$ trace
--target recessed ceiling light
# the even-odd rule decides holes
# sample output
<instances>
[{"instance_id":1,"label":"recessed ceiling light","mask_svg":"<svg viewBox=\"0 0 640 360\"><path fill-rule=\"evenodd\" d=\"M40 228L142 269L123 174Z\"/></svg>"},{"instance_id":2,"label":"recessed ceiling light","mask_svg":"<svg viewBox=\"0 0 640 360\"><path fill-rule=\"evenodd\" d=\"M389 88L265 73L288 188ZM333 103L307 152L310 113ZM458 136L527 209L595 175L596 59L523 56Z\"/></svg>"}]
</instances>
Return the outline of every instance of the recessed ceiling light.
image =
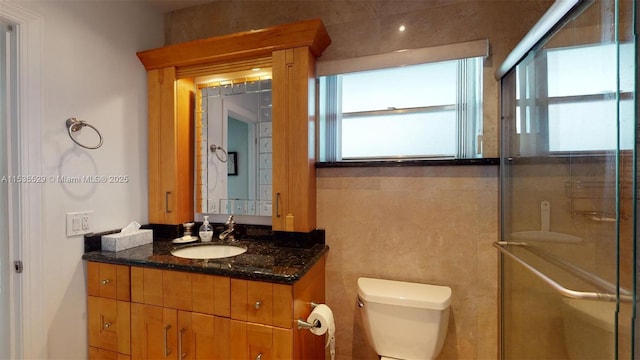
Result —
<instances>
[{"instance_id":1,"label":"recessed ceiling light","mask_svg":"<svg viewBox=\"0 0 640 360\"><path fill-rule=\"evenodd\" d=\"M400 25L398 29L400 32L404 32L406 29L407 28L403 25Z\"/></svg>"}]
</instances>

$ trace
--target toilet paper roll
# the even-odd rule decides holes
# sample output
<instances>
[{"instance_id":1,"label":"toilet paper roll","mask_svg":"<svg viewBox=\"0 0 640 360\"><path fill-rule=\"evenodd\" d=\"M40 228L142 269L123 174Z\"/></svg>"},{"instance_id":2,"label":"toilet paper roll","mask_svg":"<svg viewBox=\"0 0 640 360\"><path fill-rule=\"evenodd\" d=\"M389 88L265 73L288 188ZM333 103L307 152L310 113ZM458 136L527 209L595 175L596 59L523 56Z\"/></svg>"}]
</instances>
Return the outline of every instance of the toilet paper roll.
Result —
<instances>
[{"instance_id":1,"label":"toilet paper roll","mask_svg":"<svg viewBox=\"0 0 640 360\"><path fill-rule=\"evenodd\" d=\"M330 342L334 347L335 339L335 323L332 311L327 305L323 304L319 304L312 311L306 321L312 324L316 321L318 321L320 326L309 329L312 333L319 336L320 335L327 334L327 343L325 347L329 346Z\"/></svg>"}]
</instances>

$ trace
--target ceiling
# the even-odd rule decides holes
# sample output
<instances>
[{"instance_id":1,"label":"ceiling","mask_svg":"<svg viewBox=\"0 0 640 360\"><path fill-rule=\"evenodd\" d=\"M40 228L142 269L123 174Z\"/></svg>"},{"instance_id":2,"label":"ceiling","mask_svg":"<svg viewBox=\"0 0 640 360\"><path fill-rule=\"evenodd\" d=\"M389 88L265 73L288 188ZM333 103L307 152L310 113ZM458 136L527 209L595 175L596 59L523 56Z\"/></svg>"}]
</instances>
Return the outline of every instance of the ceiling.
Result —
<instances>
[{"instance_id":1,"label":"ceiling","mask_svg":"<svg viewBox=\"0 0 640 360\"><path fill-rule=\"evenodd\" d=\"M173 11L185 8L202 4L212 2L212 0L143 0L149 3L160 11L164 13Z\"/></svg>"}]
</instances>

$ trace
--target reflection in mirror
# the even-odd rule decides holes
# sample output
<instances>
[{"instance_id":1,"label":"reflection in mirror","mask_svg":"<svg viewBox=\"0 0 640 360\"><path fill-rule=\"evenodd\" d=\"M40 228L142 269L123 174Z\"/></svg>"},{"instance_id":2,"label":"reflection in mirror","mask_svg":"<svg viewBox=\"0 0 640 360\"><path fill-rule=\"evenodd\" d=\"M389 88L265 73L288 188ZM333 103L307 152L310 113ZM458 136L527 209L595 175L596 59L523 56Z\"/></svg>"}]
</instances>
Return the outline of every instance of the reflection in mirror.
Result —
<instances>
[{"instance_id":1,"label":"reflection in mirror","mask_svg":"<svg viewBox=\"0 0 640 360\"><path fill-rule=\"evenodd\" d=\"M203 80L197 81L196 118L196 213L246 215L271 217L271 157L271 74L255 77L219 81Z\"/></svg>"}]
</instances>

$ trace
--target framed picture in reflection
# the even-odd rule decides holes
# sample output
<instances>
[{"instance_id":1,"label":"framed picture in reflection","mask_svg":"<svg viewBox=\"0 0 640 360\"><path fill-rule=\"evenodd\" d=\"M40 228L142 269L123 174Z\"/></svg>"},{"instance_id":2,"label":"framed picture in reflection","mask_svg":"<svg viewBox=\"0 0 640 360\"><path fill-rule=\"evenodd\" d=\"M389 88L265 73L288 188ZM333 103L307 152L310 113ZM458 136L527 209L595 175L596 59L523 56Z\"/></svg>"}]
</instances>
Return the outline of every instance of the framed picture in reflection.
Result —
<instances>
[{"instance_id":1,"label":"framed picture in reflection","mask_svg":"<svg viewBox=\"0 0 640 360\"><path fill-rule=\"evenodd\" d=\"M228 155L228 159L227 163L228 167L228 175L231 176L236 176L238 175L237 164L237 152L229 152Z\"/></svg>"}]
</instances>

